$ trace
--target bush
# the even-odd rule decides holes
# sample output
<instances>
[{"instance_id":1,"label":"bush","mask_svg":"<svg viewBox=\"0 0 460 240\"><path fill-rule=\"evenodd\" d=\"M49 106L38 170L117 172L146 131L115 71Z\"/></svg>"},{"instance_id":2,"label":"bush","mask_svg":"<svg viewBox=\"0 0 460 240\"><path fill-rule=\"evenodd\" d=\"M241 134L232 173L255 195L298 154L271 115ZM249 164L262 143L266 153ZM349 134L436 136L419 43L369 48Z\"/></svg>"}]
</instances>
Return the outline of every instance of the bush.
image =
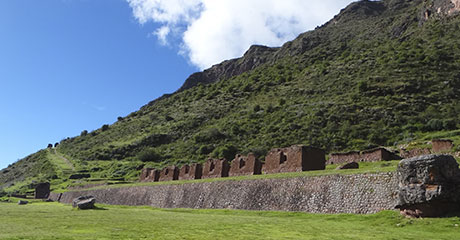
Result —
<instances>
[{"instance_id":1,"label":"bush","mask_svg":"<svg viewBox=\"0 0 460 240\"><path fill-rule=\"evenodd\" d=\"M230 144L226 144L228 145L221 146L217 148L213 151L212 156L216 158L224 158L228 160L232 160L238 152L238 149L234 146Z\"/></svg>"},{"instance_id":2,"label":"bush","mask_svg":"<svg viewBox=\"0 0 460 240\"><path fill-rule=\"evenodd\" d=\"M80 135L81 137L82 135L82 137L87 135L88 133L88 131L87 130L83 130Z\"/></svg>"},{"instance_id":3,"label":"bush","mask_svg":"<svg viewBox=\"0 0 460 240\"><path fill-rule=\"evenodd\" d=\"M102 127L102 131L107 131L109 129L109 125L108 124L104 124Z\"/></svg>"},{"instance_id":4,"label":"bush","mask_svg":"<svg viewBox=\"0 0 460 240\"><path fill-rule=\"evenodd\" d=\"M162 157L155 149L151 148L148 148L143 150L137 154L137 159L143 162L160 162L162 161Z\"/></svg>"}]
</instances>

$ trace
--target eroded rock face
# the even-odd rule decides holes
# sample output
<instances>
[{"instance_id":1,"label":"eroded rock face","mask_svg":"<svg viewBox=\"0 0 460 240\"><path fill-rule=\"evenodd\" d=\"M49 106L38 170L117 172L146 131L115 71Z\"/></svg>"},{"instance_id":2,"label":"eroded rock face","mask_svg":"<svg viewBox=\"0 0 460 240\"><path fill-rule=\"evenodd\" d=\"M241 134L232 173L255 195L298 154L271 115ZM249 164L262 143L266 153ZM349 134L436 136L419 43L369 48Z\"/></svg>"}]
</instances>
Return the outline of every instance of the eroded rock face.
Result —
<instances>
[{"instance_id":1,"label":"eroded rock face","mask_svg":"<svg viewBox=\"0 0 460 240\"><path fill-rule=\"evenodd\" d=\"M78 207L78 208L83 210L88 209L93 209L95 208L94 203L95 205L96 199L92 196L81 196L79 197L74 199L72 203L72 205L74 208Z\"/></svg>"},{"instance_id":2,"label":"eroded rock face","mask_svg":"<svg viewBox=\"0 0 460 240\"><path fill-rule=\"evenodd\" d=\"M400 208L402 214L413 217L420 217L441 216L457 210L460 202L460 173L459 166L454 157L447 155L426 155L402 160L398 166L397 172L399 184L399 201L398 208Z\"/></svg>"}]
</instances>

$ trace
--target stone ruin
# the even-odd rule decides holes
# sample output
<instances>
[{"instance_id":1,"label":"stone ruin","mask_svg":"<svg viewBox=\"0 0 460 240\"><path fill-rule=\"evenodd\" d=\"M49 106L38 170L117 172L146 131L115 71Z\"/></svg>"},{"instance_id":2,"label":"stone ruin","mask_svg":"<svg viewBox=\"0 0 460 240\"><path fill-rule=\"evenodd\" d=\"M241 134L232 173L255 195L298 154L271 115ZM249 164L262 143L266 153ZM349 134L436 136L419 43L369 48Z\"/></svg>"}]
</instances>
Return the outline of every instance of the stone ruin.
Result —
<instances>
[{"instance_id":1,"label":"stone ruin","mask_svg":"<svg viewBox=\"0 0 460 240\"><path fill-rule=\"evenodd\" d=\"M452 150L454 146L453 143L453 141L452 140L434 139L436 140L432 140L432 151L433 153L437 153L446 152Z\"/></svg>"},{"instance_id":2,"label":"stone ruin","mask_svg":"<svg viewBox=\"0 0 460 240\"><path fill-rule=\"evenodd\" d=\"M416 148L408 150L404 149L400 149L400 154L402 158L410 158L418 156L427 155L436 153L440 153L447 152L451 151L454 147L453 141L448 139L435 139L431 141L432 148L431 149L427 148Z\"/></svg>"},{"instance_id":3,"label":"stone ruin","mask_svg":"<svg viewBox=\"0 0 460 240\"><path fill-rule=\"evenodd\" d=\"M48 182L44 183L39 183L35 188L35 199L47 199L49 197L50 193L50 183Z\"/></svg>"},{"instance_id":4,"label":"stone ruin","mask_svg":"<svg viewBox=\"0 0 460 240\"><path fill-rule=\"evenodd\" d=\"M159 173L159 177L158 181L169 181L178 180L179 178L179 170L177 167L173 166L168 166L170 167L163 168Z\"/></svg>"},{"instance_id":5,"label":"stone ruin","mask_svg":"<svg viewBox=\"0 0 460 240\"><path fill-rule=\"evenodd\" d=\"M360 159L360 152L358 151L350 151L352 152L342 153L331 153L327 162L327 164L340 164L354 162L358 162Z\"/></svg>"},{"instance_id":6,"label":"stone ruin","mask_svg":"<svg viewBox=\"0 0 460 240\"><path fill-rule=\"evenodd\" d=\"M399 160L402 158L396 154L391 152L384 148L375 148L373 149L367 150L359 152L355 151L346 153L334 153L330 154L329 161L328 159L327 164L339 164L355 162L373 162L380 161Z\"/></svg>"},{"instance_id":7,"label":"stone ruin","mask_svg":"<svg viewBox=\"0 0 460 240\"><path fill-rule=\"evenodd\" d=\"M185 165L180 168L179 173L179 179L182 180L188 180L201 179L202 177L202 164L195 163L190 165Z\"/></svg>"},{"instance_id":8,"label":"stone ruin","mask_svg":"<svg viewBox=\"0 0 460 240\"><path fill-rule=\"evenodd\" d=\"M431 153L430 149L426 148L417 148L409 150L401 149L400 154L401 157L405 159L423 155L427 155L431 154Z\"/></svg>"},{"instance_id":9,"label":"stone ruin","mask_svg":"<svg viewBox=\"0 0 460 240\"><path fill-rule=\"evenodd\" d=\"M228 177L229 175L229 170L230 166L227 160L225 159L210 159L204 164L202 176L203 179L207 178L211 178Z\"/></svg>"},{"instance_id":10,"label":"stone ruin","mask_svg":"<svg viewBox=\"0 0 460 240\"><path fill-rule=\"evenodd\" d=\"M265 163L263 166L263 172L266 173L297 172L312 170L321 170L325 169L325 154L324 150L316 148L299 145L286 148L280 148L271 150L268 154L265 159Z\"/></svg>"},{"instance_id":11,"label":"stone ruin","mask_svg":"<svg viewBox=\"0 0 460 240\"><path fill-rule=\"evenodd\" d=\"M256 175L261 174L262 170L262 164L260 160L256 158L257 157L253 154L251 152L248 156L236 155L235 158L231 162L229 173L229 176Z\"/></svg>"},{"instance_id":12,"label":"stone ruin","mask_svg":"<svg viewBox=\"0 0 460 240\"><path fill-rule=\"evenodd\" d=\"M456 214L460 209L460 172L458 163L451 155L426 155L402 160L398 165L397 174L399 185L399 202L397 208L399 208L402 214L411 217L432 217L443 216L447 214Z\"/></svg>"},{"instance_id":13,"label":"stone ruin","mask_svg":"<svg viewBox=\"0 0 460 240\"><path fill-rule=\"evenodd\" d=\"M153 168L146 168L142 169L140 177L140 182L155 182L159 181L159 176L160 176L159 172L160 171Z\"/></svg>"},{"instance_id":14,"label":"stone ruin","mask_svg":"<svg viewBox=\"0 0 460 240\"><path fill-rule=\"evenodd\" d=\"M189 180L211 178L216 178L232 176L253 175L262 174L262 170L266 173L295 172L314 170L321 170L325 169L325 151L320 149L301 145L298 145L286 148L274 149L267 154L264 165L253 153L247 156L237 155L230 164L226 159L210 159L202 165L198 164L186 165L180 168L173 166L159 170L152 168L146 168L142 169L139 180L143 182L171 181L176 180Z\"/></svg>"}]
</instances>

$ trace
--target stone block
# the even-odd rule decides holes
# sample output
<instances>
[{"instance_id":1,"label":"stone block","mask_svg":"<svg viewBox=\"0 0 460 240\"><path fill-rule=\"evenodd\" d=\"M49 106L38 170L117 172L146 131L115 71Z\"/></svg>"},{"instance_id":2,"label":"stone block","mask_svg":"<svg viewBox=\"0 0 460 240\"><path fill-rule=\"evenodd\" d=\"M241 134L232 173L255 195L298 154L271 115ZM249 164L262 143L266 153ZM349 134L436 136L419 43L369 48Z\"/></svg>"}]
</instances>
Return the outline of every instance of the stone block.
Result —
<instances>
[{"instance_id":1,"label":"stone block","mask_svg":"<svg viewBox=\"0 0 460 240\"><path fill-rule=\"evenodd\" d=\"M48 182L44 183L39 183L35 188L35 199L47 199L49 197L50 193L50 183Z\"/></svg>"}]
</instances>

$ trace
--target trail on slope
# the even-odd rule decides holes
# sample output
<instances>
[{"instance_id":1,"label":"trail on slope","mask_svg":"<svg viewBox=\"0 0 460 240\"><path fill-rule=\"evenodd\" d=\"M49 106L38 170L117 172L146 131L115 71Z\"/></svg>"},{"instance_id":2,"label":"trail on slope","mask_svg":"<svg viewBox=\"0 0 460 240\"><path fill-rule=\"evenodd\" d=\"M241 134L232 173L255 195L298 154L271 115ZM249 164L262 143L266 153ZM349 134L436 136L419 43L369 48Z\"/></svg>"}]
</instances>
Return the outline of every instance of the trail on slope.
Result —
<instances>
[{"instance_id":1,"label":"trail on slope","mask_svg":"<svg viewBox=\"0 0 460 240\"><path fill-rule=\"evenodd\" d=\"M54 158L55 163L64 170L70 170L75 171L75 168L73 164L66 158L57 152L55 148L53 149L54 155L59 159ZM67 167L64 167L65 166Z\"/></svg>"}]
</instances>

